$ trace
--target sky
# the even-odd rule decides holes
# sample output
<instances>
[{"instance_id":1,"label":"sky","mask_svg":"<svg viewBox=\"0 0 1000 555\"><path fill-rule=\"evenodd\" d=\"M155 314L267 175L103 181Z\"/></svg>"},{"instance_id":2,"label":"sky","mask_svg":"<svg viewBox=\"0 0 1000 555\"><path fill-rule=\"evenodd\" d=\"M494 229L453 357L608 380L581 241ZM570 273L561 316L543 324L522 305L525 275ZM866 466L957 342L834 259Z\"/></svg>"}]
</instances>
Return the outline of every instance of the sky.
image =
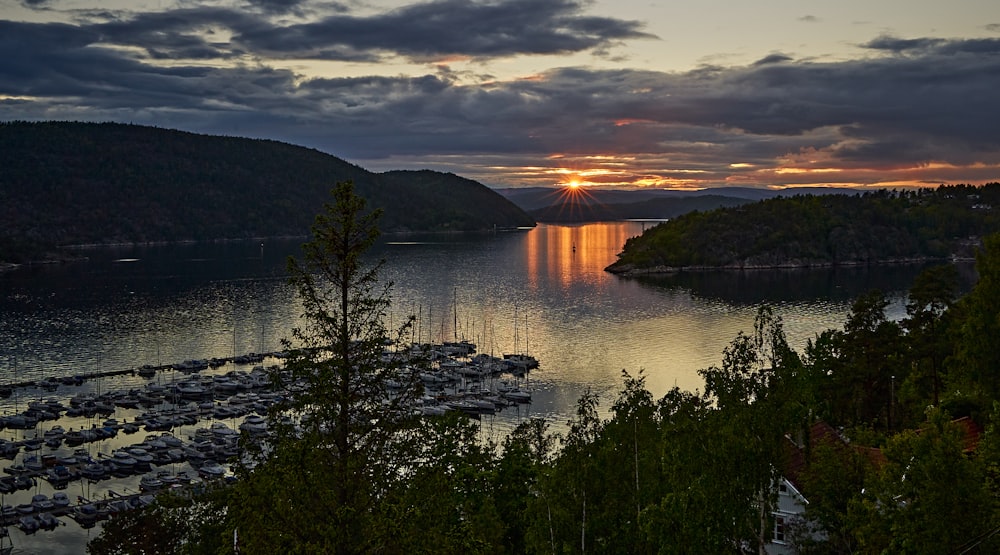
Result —
<instances>
[{"instance_id":1,"label":"sky","mask_svg":"<svg viewBox=\"0 0 1000 555\"><path fill-rule=\"evenodd\" d=\"M597 187L699 189L726 186L770 187L831 186L901 187L1000 181L1000 3L995 0L681 1L627 0L434 0L426 2L329 0L0 0L0 120L61 120L132 123L208 134L272 139L317 149L374 171L426 169L455 173L495 188L578 184Z\"/></svg>"}]
</instances>

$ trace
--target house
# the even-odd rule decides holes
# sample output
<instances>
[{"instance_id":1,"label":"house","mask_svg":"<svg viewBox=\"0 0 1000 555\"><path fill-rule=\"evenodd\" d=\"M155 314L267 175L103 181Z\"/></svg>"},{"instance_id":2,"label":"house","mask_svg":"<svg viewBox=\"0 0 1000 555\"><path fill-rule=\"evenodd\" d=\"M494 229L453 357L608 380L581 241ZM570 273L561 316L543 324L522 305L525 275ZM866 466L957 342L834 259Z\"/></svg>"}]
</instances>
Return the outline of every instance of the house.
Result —
<instances>
[{"instance_id":1,"label":"house","mask_svg":"<svg viewBox=\"0 0 1000 555\"><path fill-rule=\"evenodd\" d=\"M792 538L793 532L800 536L804 534L816 540L823 540L827 535L816 523L810 522L805 515L808 504L808 491L804 493L803 474L807 464L810 451L820 445L826 445L842 453L846 465L852 453L860 455L874 466L880 468L887 460L880 449L853 445L827 422L819 421L810 426L807 437L797 439L786 434L786 450L780 478L776 482L777 503L772 513L774 524L770 543L765 546L765 551L771 555L789 555L798 553ZM963 451L970 454L977 448L982 431L981 427L967 416L951 421L963 430Z\"/></svg>"}]
</instances>

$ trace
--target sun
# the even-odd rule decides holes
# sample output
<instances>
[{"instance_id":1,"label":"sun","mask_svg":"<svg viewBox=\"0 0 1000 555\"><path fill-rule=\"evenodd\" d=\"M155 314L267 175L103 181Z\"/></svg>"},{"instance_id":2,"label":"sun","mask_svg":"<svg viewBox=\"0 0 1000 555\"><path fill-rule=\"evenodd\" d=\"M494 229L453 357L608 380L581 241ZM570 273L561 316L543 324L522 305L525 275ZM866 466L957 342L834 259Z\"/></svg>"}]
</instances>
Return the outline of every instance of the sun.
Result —
<instances>
[{"instance_id":1,"label":"sun","mask_svg":"<svg viewBox=\"0 0 1000 555\"><path fill-rule=\"evenodd\" d=\"M571 189L579 189L582 184L578 181L574 180L567 183L567 187Z\"/></svg>"}]
</instances>

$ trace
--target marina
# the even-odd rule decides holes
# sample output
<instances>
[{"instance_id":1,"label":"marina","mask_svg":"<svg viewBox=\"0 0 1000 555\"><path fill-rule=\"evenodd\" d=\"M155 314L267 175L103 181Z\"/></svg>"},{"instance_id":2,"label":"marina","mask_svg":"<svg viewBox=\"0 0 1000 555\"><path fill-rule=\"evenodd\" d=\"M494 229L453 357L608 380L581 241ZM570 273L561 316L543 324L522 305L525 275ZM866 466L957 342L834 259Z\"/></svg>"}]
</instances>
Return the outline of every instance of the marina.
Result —
<instances>
[{"instance_id":1,"label":"marina","mask_svg":"<svg viewBox=\"0 0 1000 555\"><path fill-rule=\"evenodd\" d=\"M13 437L0 439L0 457L11 461L0 476L0 526L17 528L24 534L44 533L71 523L87 529L119 512L148 506L159 493L196 491L210 484L233 480L232 465L241 454L244 441L267 440L267 409L296 391L297 383L280 392L271 386L271 372L281 372L285 353L275 352L198 360L126 370L114 370L9 384L12 399L28 399L25 409L0 416L0 428ZM475 353L475 345L463 342L437 345L416 345L403 357L408 360L419 356L428 361L419 370L414 365L403 365L398 378L386 384L389 394L409 383L420 383L425 393L413 407L414 413L432 417L456 410L474 419L531 401L531 392L520 384L539 363L532 357L523 354L494 357ZM119 387L117 383L123 376L148 380L142 387ZM66 490L80 491L70 496Z\"/></svg>"}]
</instances>

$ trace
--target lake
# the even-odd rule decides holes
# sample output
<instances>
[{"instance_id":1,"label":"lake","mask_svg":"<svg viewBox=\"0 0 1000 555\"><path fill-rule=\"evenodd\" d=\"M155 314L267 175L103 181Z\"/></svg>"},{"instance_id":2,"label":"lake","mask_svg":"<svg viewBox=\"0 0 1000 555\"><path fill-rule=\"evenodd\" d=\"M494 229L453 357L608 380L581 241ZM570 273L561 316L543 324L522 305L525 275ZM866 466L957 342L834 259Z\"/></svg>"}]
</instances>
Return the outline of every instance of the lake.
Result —
<instances>
[{"instance_id":1,"label":"lake","mask_svg":"<svg viewBox=\"0 0 1000 555\"><path fill-rule=\"evenodd\" d=\"M786 271L720 272L626 279L604 272L627 240L652 224L645 221L575 225L540 225L535 229L493 234L415 235L385 237L371 253L371 260L385 259L384 277L393 283L392 321L397 324L411 314L419 317L412 338L422 341L469 339L484 353L528 352L541 362L528 378L534 401L481 420L482 437L496 441L527 416L549 418L558 430L570 416L580 395L589 389L600 394L602 408L607 411L621 382L621 371L644 372L648 389L658 398L675 386L690 390L702 387L697 370L721 363L722 351L740 330L750 331L758 308L767 303L782 318L791 345L799 350L821 330L841 327L854 298L873 288L881 289L892 300L888 315L898 319L904 312L905 293L920 268L913 266ZM285 276L287 256L296 254L302 239L80 249L85 261L23 268L0 276L0 383L31 380L247 353L276 351L298 321L299 308ZM71 552L96 531L81 531L71 519L65 527L27 537L13 531L16 545L40 552ZM0 412L11 412L27 398L51 395L31 387L0 403ZM143 378L126 377L82 388L141 387ZM114 482L73 494L101 495L128 484ZM56 393L66 399L78 390L71 388ZM115 417L132 419L136 414L126 412ZM62 425L84 427L86 420Z\"/></svg>"}]
</instances>

